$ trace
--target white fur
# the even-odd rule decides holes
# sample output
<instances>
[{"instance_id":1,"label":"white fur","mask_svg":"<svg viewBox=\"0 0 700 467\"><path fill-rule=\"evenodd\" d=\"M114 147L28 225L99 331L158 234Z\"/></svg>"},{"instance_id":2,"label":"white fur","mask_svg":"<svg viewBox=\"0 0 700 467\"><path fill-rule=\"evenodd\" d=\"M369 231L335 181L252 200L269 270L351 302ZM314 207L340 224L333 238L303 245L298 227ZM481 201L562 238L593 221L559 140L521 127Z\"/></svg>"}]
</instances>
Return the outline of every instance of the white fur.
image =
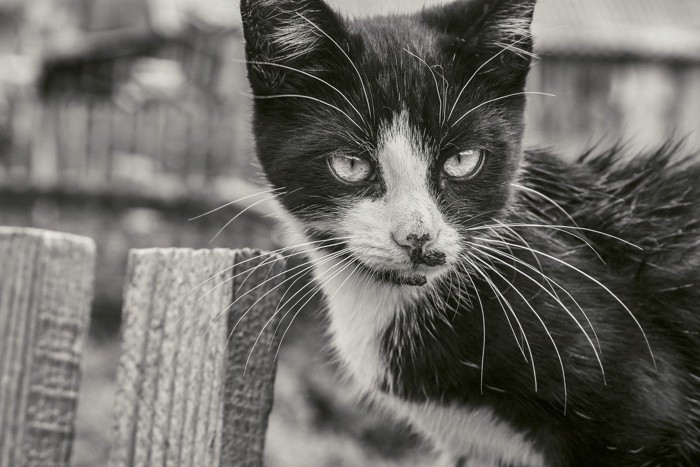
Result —
<instances>
[{"instance_id":1,"label":"white fur","mask_svg":"<svg viewBox=\"0 0 700 467\"><path fill-rule=\"evenodd\" d=\"M321 34L303 15L309 14L308 5L305 3L297 4L294 9L289 10L283 9L278 1L263 0L258 2L258 7L270 11L270 16L269 21L273 21L278 16L285 19L275 29L270 35L270 39L276 47L275 47L279 56L275 57L277 59L289 60L306 54L314 50L317 45ZM292 5L285 5L286 8Z\"/></svg>"},{"instance_id":2,"label":"white fur","mask_svg":"<svg viewBox=\"0 0 700 467\"><path fill-rule=\"evenodd\" d=\"M417 134L410 126L406 112L396 114L392 125L382 131L376 156L386 188L386 195L380 200L366 199L351 203L335 230L342 236L357 236L348 241L348 247L369 266L379 270L392 270L407 273L415 272L405 251L396 241L410 234L431 234L433 248L444 253L448 264L456 260L460 250L458 232L445 222L429 189L428 182L428 156ZM447 267L418 269L421 273L425 273L429 279L434 279L447 271Z\"/></svg>"},{"instance_id":3,"label":"white fur","mask_svg":"<svg viewBox=\"0 0 700 467\"><path fill-rule=\"evenodd\" d=\"M462 456L469 456L468 467L495 466L501 460L534 467L545 465L543 459L522 435L485 408L473 409L440 405L436 403L418 404L403 401L379 391L378 385L386 379L389 369L380 352L381 338L396 315L423 290L419 287L393 286L365 278L351 265L344 269L343 263L335 261L323 262L321 254L312 254L313 260L319 262L314 273L328 300L329 326L333 343L340 361L360 390L412 425L434 442L437 447L453 455L455 460ZM386 195L380 200L364 199L352 203L338 222L331 226L328 220L317 220L339 237L352 236L347 242L349 249L368 266L378 269L388 269L409 272L412 267L405 251L391 238L395 233L429 232L434 239L433 248L445 252L448 265L457 259L459 248L457 231L445 222L430 192L428 182L428 156L416 132L410 127L406 113L397 115L392 126L384 129L376 155L387 190ZM306 243L301 223L286 213L282 218L296 243ZM446 266L424 271L432 281L448 270Z\"/></svg>"},{"instance_id":4,"label":"white fur","mask_svg":"<svg viewBox=\"0 0 700 467\"><path fill-rule=\"evenodd\" d=\"M503 464L533 467L545 467L544 458L524 436L507 423L497 418L493 411L487 408L470 409L456 406L441 406L435 403L421 404L407 402L392 397L382 396L384 404L401 419L408 420L414 428L426 435L440 451L454 455L453 463L461 457L467 457L467 467L495 467Z\"/></svg>"},{"instance_id":5,"label":"white fur","mask_svg":"<svg viewBox=\"0 0 700 467\"><path fill-rule=\"evenodd\" d=\"M363 392L376 388L387 374L386 362L382 362L379 345L381 336L391 321L395 313L399 312L405 300L405 296L400 287L393 287L366 281L361 278L346 280L352 268L346 272L342 272L323 287L327 297L334 297L328 304L329 326L335 348L342 364ZM323 268L321 268L320 278L323 281Z\"/></svg>"}]
</instances>

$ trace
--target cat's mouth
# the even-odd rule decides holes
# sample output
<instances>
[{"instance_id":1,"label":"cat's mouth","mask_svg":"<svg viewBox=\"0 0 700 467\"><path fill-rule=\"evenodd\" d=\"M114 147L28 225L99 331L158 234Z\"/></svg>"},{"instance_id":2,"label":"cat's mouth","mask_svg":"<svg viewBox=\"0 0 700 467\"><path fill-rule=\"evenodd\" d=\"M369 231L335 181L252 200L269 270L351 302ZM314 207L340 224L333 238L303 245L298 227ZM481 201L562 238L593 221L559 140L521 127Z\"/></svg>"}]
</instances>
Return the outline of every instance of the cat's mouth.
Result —
<instances>
[{"instance_id":1,"label":"cat's mouth","mask_svg":"<svg viewBox=\"0 0 700 467\"><path fill-rule=\"evenodd\" d=\"M425 252L419 255L411 255L410 264L404 264L394 268L389 265L376 266L368 264L356 255L348 251L348 245L344 242L333 242L332 236L309 228L306 232L307 236L316 242L316 247L330 250L333 254L337 254L338 259L349 261L348 268L352 268L350 264L354 265L358 274L373 279L377 282L394 286L406 286L419 287L427 285L431 278L445 270L446 261L445 254L435 251Z\"/></svg>"},{"instance_id":2,"label":"cat's mouth","mask_svg":"<svg viewBox=\"0 0 700 467\"><path fill-rule=\"evenodd\" d=\"M355 259L359 269L366 275L374 279L378 282L389 285L400 286L409 286L420 287L427 284L429 274L425 267L421 267L407 271L395 269L377 269L367 265L359 260Z\"/></svg>"}]
</instances>

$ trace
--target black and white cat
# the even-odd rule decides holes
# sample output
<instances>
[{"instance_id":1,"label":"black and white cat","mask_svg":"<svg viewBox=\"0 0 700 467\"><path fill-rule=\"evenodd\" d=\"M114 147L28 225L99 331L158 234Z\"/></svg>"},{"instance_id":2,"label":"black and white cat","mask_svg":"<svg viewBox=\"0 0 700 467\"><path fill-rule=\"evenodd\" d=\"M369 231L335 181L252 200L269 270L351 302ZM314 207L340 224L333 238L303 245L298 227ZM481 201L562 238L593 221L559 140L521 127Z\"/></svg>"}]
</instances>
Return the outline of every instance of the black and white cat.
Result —
<instances>
[{"instance_id":1,"label":"black and white cat","mask_svg":"<svg viewBox=\"0 0 700 467\"><path fill-rule=\"evenodd\" d=\"M673 145L633 157L618 148L568 164L544 152L524 152L521 148L526 79L533 47L529 31L535 0L466 0L408 15L346 21L320 0L242 0L249 79L255 95L254 126L259 160L285 211L284 223L299 244L317 243L311 255L316 281L327 297L329 327L336 353L361 392L410 423L456 464L467 466L585 466L700 465L700 170Z\"/></svg>"}]
</instances>

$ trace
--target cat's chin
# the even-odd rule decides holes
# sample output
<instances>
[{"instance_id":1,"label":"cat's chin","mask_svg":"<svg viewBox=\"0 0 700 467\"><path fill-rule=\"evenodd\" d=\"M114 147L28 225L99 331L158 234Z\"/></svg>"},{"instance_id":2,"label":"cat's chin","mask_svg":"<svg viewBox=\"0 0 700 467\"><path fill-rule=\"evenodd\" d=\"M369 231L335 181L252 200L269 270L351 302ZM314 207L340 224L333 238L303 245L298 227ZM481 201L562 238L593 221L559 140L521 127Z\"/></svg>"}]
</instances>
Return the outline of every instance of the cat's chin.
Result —
<instances>
[{"instance_id":1,"label":"cat's chin","mask_svg":"<svg viewBox=\"0 0 700 467\"><path fill-rule=\"evenodd\" d=\"M429 282L427 276L423 274L403 275L392 272L381 272L379 273L375 273L375 277L381 282L392 285L420 287L425 285Z\"/></svg>"}]
</instances>

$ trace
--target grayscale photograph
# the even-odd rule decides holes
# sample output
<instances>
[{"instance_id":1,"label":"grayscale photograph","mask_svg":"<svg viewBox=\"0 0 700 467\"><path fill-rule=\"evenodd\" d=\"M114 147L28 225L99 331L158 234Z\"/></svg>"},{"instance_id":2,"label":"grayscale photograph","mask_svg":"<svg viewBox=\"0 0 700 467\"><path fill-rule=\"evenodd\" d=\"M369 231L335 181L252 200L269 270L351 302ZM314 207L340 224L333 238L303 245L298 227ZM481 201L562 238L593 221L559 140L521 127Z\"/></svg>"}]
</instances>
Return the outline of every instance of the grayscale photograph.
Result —
<instances>
[{"instance_id":1,"label":"grayscale photograph","mask_svg":"<svg viewBox=\"0 0 700 467\"><path fill-rule=\"evenodd\" d=\"M0 467L695 467L700 465L700 0L0 0Z\"/></svg>"}]
</instances>

